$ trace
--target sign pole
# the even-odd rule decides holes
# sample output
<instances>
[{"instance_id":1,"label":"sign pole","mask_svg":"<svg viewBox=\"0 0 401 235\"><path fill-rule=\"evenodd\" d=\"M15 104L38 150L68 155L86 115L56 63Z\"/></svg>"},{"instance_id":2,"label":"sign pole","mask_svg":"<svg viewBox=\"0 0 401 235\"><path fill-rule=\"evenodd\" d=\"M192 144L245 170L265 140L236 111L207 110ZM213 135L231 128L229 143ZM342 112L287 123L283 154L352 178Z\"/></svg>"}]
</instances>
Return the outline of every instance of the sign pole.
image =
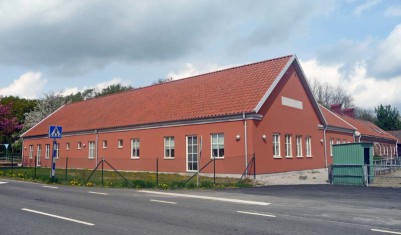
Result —
<instances>
[{"instance_id":1,"label":"sign pole","mask_svg":"<svg viewBox=\"0 0 401 235\"><path fill-rule=\"evenodd\" d=\"M56 150L57 142L55 138L53 141L53 149L52 164L51 177L51 181L54 182L55 178L55 171L56 161L55 163L56 153L57 153Z\"/></svg>"}]
</instances>

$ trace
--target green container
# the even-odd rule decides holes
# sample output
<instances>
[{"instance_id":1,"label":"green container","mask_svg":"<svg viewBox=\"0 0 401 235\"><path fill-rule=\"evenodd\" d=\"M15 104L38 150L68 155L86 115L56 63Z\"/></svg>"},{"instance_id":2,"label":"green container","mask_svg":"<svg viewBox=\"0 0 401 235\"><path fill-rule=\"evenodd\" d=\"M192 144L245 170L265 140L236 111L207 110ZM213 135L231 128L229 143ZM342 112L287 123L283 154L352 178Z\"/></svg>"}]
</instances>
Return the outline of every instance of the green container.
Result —
<instances>
[{"instance_id":1,"label":"green container","mask_svg":"<svg viewBox=\"0 0 401 235\"><path fill-rule=\"evenodd\" d=\"M374 169L373 168L373 143L349 143L347 144L341 144L333 145L333 147L332 184L353 185L365 185L365 181L364 166L366 165L370 176L368 182L369 183L373 182Z\"/></svg>"}]
</instances>

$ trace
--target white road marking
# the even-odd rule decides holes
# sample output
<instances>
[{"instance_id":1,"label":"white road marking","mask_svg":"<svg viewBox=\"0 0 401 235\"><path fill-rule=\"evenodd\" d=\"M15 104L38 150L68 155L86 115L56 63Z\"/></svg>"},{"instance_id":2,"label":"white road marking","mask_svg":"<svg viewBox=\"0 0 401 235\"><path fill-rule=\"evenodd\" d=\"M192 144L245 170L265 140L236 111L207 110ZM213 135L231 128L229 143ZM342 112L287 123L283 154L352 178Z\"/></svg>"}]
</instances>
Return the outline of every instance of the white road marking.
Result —
<instances>
[{"instance_id":1,"label":"white road marking","mask_svg":"<svg viewBox=\"0 0 401 235\"><path fill-rule=\"evenodd\" d=\"M2 184L7 184L9 182L0 182L0 186Z\"/></svg>"},{"instance_id":2,"label":"white road marking","mask_svg":"<svg viewBox=\"0 0 401 235\"><path fill-rule=\"evenodd\" d=\"M196 195L184 194L172 193L162 192L143 190L141 190L137 192L139 192L151 194L164 195L170 196L183 197L201 199L210 200L227 202L238 203L254 205L261 205L265 206L271 204L271 203L260 202L256 201L251 201L236 199L223 198L215 197L204 196Z\"/></svg>"},{"instance_id":3,"label":"white road marking","mask_svg":"<svg viewBox=\"0 0 401 235\"><path fill-rule=\"evenodd\" d=\"M391 231L385 230L375 229L371 229L371 231L379 232L384 233L395 234L399 234L400 235L401 233L401 232Z\"/></svg>"},{"instance_id":4,"label":"white road marking","mask_svg":"<svg viewBox=\"0 0 401 235\"><path fill-rule=\"evenodd\" d=\"M246 214L255 215L269 217L276 217L276 216L268 214L257 213L253 212L240 211L236 211L239 213Z\"/></svg>"},{"instance_id":5,"label":"white road marking","mask_svg":"<svg viewBox=\"0 0 401 235\"><path fill-rule=\"evenodd\" d=\"M102 195L110 195L107 193L103 193L99 192L89 191L88 193Z\"/></svg>"},{"instance_id":6,"label":"white road marking","mask_svg":"<svg viewBox=\"0 0 401 235\"><path fill-rule=\"evenodd\" d=\"M78 220L69 218L56 215L47 213L34 210L31 210L26 208L22 208L21 210L34 213L43 215L60 219L73 222L82 224L90 226L94 226L95 224Z\"/></svg>"},{"instance_id":7,"label":"white road marking","mask_svg":"<svg viewBox=\"0 0 401 235\"><path fill-rule=\"evenodd\" d=\"M157 202L169 204L178 204L175 202L166 201L158 200L150 199L150 201L155 202Z\"/></svg>"},{"instance_id":8,"label":"white road marking","mask_svg":"<svg viewBox=\"0 0 401 235\"><path fill-rule=\"evenodd\" d=\"M47 188L58 189L58 187L54 186L50 186L44 185L41 187Z\"/></svg>"}]
</instances>

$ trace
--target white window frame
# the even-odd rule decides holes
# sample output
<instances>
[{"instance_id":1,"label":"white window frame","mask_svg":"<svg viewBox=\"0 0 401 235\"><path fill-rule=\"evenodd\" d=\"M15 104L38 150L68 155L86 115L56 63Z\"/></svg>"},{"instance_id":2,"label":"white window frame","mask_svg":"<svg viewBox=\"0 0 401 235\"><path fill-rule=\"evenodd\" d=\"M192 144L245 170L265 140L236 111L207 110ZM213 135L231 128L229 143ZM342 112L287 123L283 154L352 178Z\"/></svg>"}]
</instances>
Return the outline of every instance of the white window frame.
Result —
<instances>
[{"instance_id":1,"label":"white window frame","mask_svg":"<svg viewBox=\"0 0 401 235\"><path fill-rule=\"evenodd\" d=\"M303 157L302 152L302 137L301 135L297 135L296 138L296 155L298 158L302 158Z\"/></svg>"},{"instance_id":2,"label":"white window frame","mask_svg":"<svg viewBox=\"0 0 401 235\"><path fill-rule=\"evenodd\" d=\"M330 156L333 157L333 152L334 138L331 138L330 141Z\"/></svg>"},{"instance_id":3,"label":"white window frame","mask_svg":"<svg viewBox=\"0 0 401 235\"><path fill-rule=\"evenodd\" d=\"M281 158L280 140L280 134L278 133L273 133L272 137L273 149L273 157L276 158Z\"/></svg>"},{"instance_id":4,"label":"white window frame","mask_svg":"<svg viewBox=\"0 0 401 235\"><path fill-rule=\"evenodd\" d=\"M292 155L292 136L290 134L286 134L285 137L285 152L286 158L290 158L294 157Z\"/></svg>"},{"instance_id":5,"label":"white window frame","mask_svg":"<svg viewBox=\"0 0 401 235\"><path fill-rule=\"evenodd\" d=\"M140 139L138 138L134 138L132 139L131 140L131 159L139 159L140 155Z\"/></svg>"},{"instance_id":6,"label":"white window frame","mask_svg":"<svg viewBox=\"0 0 401 235\"><path fill-rule=\"evenodd\" d=\"M45 159L49 159L50 157L50 144L46 144L45 147Z\"/></svg>"},{"instance_id":7,"label":"white window frame","mask_svg":"<svg viewBox=\"0 0 401 235\"><path fill-rule=\"evenodd\" d=\"M199 158L198 160L199 155L199 151L198 136L196 135L189 135L191 136L186 136L186 168L187 172L196 172L199 168ZM196 143L192 143L191 148L192 146L192 152L189 152L189 143L188 139L192 137L192 141L195 137L196 139ZM196 160L189 161L189 154L196 155ZM190 170L188 166L190 162L192 165L193 166L196 161L196 169L192 169ZM196 146L197 151L193 151L193 147L194 147Z\"/></svg>"},{"instance_id":8,"label":"white window frame","mask_svg":"<svg viewBox=\"0 0 401 235\"><path fill-rule=\"evenodd\" d=\"M70 143L68 141L66 144L66 150L69 150L70 148Z\"/></svg>"},{"instance_id":9,"label":"white window frame","mask_svg":"<svg viewBox=\"0 0 401 235\"><path fill-rule=\"evenodd\" d=\"M337 139L336 142L336 144L341 144L341 139Z\"/></svg>"},{"instance_id":10,"label":"white window frame","mask_svg":"<svg viewBox=\"0 0 401 235\"><path fill-rule=\"evenodd\" d=\"M306 157L312 157L312 148L311 144L312 146L311 138L310 136L306 136L305 138L306 152Z\"/></svg>"},{"instance_id":11,"label":"white window frame","mask_svg":"<svg viewBox=\"0 0 401 235\"><path fill-rule=\"evenodd\" d=\"M210 135L211 141L211 158L214 159L223 159L224 157L225 152L224 145L224 133L213 133ZM216 154L215 156L213 150L216 149L215 147L217 147L217 156ZM214 136L217 137L217 143L214 142L213 138ZM220 151L222 148L223 152L222 156L220 155ZM222 136L222 140L221 142L221 138Z\"/></svg>"},{"instance_id":12,"label":"white window frame","mask_svg":"<svg viewBox=\"0 0 401 235\"><path fill-rule=\"evenodd\" d=\"M164 158L167 159L174 159L175 155L175 140L174 136L168 136L164 137Z\"/></svg>"},{"instance_id":13,"label":"white window frame","mask_svg":"<svg viewBox=\"0 0 401 235\"><path fill-rule=\"evenodd\" d=\"M118 141L117 145L119 149L123 148L123 139L118 139Z\"/></svg>"},{"instance_id":14,"label":"white window frame","mask_svg":"<svg viewBox=\"0 0 401 235\"><path fill-rule=\"evenodd\" d=\"M37 166L40 166L41 164L41 159L42 151L41 144L38 144L37 147Z\"/></svg>"},{"instance_id":15,"label":"white window frame","mask_svg":"<svg viewBox=\"0 0 401 235\"><path fill-rule=\"evenodd\" d=\"M88 144L88 159L95 159L96 150L96 146L95 141L89 141Z\"/></svg>"},{"instance_id":16,"label":"white window frame","mask_svg":"<svg viewBox=\"0 0 401 235\"><path fill-rule=\"evenodd\" d=\"M82 149L82 142L78 141L80 142L77 142L77 149Z\"/></svg>"},{"instance_id":17,"label":"white window frame","mask_svg":"<svg viewBox=\"0 0 401 235\"><path fill-rule=\"evenodd\" d=\"M107 140L103 140L102 143L102 148L105 149L107 148L107 143L108 145Z\"/></svg>"},{"instance_id":18,"label":"white window frame","mask_svg":"<svg viewBox=\"0 0 401 235\"><path fill-rule=\"evenodd\" d=\"M32 159L33 158L34 146L33 145L29 145L29 158Z\"/></svg>"}]
</instances>

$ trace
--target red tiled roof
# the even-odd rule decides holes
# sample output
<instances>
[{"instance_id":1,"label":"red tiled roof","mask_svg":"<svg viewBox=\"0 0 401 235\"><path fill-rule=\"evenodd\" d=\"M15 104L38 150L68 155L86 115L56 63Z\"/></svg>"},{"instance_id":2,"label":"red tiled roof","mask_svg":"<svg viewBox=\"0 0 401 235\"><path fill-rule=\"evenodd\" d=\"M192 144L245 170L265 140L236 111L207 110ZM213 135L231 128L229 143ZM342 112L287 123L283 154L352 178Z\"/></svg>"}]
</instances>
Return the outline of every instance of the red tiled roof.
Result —
<instances>
[{"instance_id":1,"label":"red tiled roof","mask_svg":"<svg viewBox=\"0 0 401 235\"><path fill-rule=\"evenodd\" d=\"M355 130L355 128L348 123L346 122L342 119L336 114L332 112L326 108L322 105L319 104L319 107L323 114L327 123L327 125L335 127L343 128L351 130Z\"/></svg>"},{"instance_id":2,"label":"red tiled roof","mask_svg":"<svg viewBox=\"0 0 401 235\"><path fill-rule=\"evenodd\" d=\"M395 130L393 131L387 131L387 132L398 139L398 141L401 141L401 130Z\"/></svg>"},{"instance_id":3,"label":"red tiled roof","mask_svg":"<svg viewBox=\"0 0 401 235\"><path fill-rule=\"evenodd\" d=\"M372 136L376 137L389 139L393 140L397 140L396 138L380 128L374 124L368 121L357 119L344 115L340 116L342 118L356 128L363 135L368 136Z\"/></svg>"},{"instance_id":4,"label":"red tiled roof","mask_svg":"<svg viewBox=\"0 0 401 235\"><path fill-rule=\"evenodd\" d=\"M63 132L69 132L100 129L145 124L221 116L246 112L252 112L274 81L293 56L286 56L256 63L232 68L179 80L132 90L107 96L74 103L66 105L23 135L23 137L47 134L49 125L58 125L63 126Z\"/></svg>"}]
</instances>

